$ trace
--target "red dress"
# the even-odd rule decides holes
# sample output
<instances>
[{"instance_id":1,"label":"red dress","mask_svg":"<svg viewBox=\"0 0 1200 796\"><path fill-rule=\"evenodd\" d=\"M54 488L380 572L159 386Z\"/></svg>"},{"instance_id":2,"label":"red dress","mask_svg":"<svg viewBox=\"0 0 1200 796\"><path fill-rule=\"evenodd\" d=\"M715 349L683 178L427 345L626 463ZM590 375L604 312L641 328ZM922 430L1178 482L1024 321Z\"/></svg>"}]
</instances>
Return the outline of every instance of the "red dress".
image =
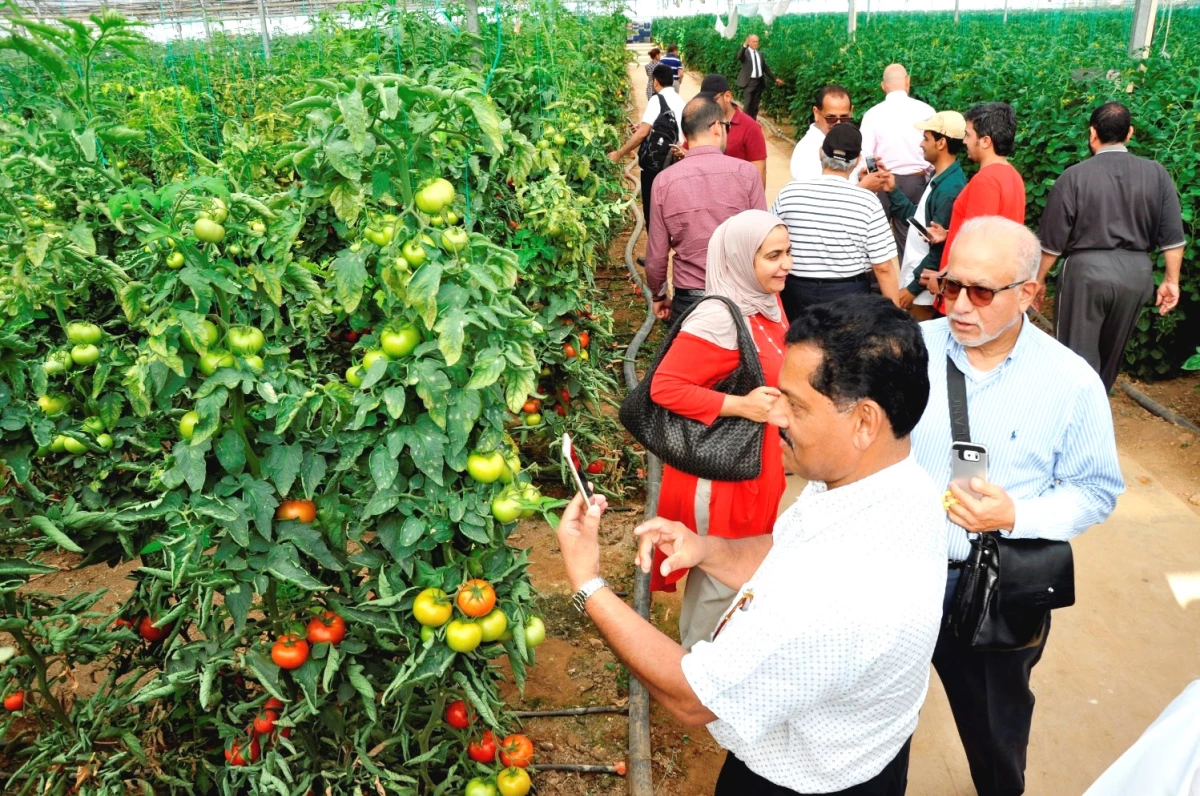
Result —
<instances>
[{"instance_id":1,"label":"red dress","mask_svg":"<svg viewBox=\"0 0 1200 796\"><path fill-rule=\"evenodd\" d=\"M711 390L712 386L732 373L739 361L739 352L725 349L689 333L681 332L660 364L651 386L651 396L656 403L678 414L708 424L717 420L725 395ZM786 485L778 430L768 423L765 427L761 471L757 479L736 482L712 481L709 510L709 535L725 538L739 538L771 533ZM697 531L694 504L698 478L664 464L657 515L679 522ZM778 388L787 326L784 321L776 322L761 315L754 315L746 320L758 349L766 384ZM675 584L687 571L678 571L665 578L660 574L661 554L657 554L650 587L656 591L675 591Z\"/></svg>"}]
</instances>

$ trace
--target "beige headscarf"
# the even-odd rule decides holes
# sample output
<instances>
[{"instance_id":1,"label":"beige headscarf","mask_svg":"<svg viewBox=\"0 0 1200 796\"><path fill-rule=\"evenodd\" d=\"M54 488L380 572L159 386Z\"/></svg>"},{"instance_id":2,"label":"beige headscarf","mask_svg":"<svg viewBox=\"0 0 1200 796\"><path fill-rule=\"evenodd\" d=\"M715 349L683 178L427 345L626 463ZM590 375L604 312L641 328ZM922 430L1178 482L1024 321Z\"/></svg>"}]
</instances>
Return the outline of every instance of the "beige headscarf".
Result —
<instances>
[{"instance_id":1,"label":"beige headscarf","mask_svg":"<svg viewBox=\"0 0 1200 796\"><path fill-rule=\"evenodd\" d=\"M754 273L754 260L759 247L774 228L785 225L784 221L772 214L761 210L746 210L726 220L714 232L708 244L705 294L728 297L739 307L746 318L759 313L776 322L781 321L782 313L777 295L764 292ZM737 350L737 330L728 308L723 302L705 301L685 320L682 330L729 350Z\"/></svg>"}]
</instances>

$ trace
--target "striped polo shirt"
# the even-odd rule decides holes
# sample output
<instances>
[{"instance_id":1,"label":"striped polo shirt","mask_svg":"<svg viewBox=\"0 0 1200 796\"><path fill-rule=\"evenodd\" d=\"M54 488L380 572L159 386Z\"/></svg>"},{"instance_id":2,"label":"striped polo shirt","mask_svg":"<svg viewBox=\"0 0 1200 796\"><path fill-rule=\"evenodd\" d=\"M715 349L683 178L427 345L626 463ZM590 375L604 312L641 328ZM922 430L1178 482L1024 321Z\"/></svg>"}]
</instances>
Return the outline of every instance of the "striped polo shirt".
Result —
<instances>
[{"instance_id":1,"label":"striped polo shirt","mask_svg":"<svg viewBox=\"0 0 1200 796\"><path fill-rule=\"evenodd\" d=\"M843 176L823 174L819 177L789 182L779 193L771 211L785 222L789 230L793 261L792 276L823 279L841 279L853 277L870 270L872 265L885 262L898 255L895 241L880 201L870 191L853 185Z\"/></svg>"}]
</instances>

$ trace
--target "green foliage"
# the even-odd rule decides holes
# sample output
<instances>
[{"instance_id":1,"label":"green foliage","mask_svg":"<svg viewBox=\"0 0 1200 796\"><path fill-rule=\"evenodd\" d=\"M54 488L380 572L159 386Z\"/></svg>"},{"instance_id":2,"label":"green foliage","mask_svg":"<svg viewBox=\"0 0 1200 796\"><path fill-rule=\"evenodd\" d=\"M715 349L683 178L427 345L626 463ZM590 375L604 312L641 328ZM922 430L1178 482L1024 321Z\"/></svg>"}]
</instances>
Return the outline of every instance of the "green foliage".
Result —
<instances>
[{"instance_id":1,"label":"green foliage","mask_svg":"<svg viewBox=\"0 0 1200 796\"><path fill-rule=\"evenodd\" d=\"M763 107L778 118L789 119L801 129L811 122L811 108L817 89L830 82L847 87L859 115L882 98L879 84L883 70L890 62L904 63L912 76L913 94L937 108L964 111L977 102L1001 100L1014 105L1019 123L1013 163L1024 177L1027 193L1027 224L1036 229L1050 188L1062 170L1087 156L1087 119L1097 104L1114 99L1130 105L1136 131L1131 147L1135 153L1161 162L1173 176L1180 194L1189 242L1195 239L1200 221L1200 189L1195 152L1200 142L1200 13L1195 9L1176 9L1171 23L1170 58L1159 55L1161 40L1155 43L1154 56L1141 62L1127 57L1130 11L1094 12L1012 13L1006 25L999 13L966 13L956 25L951 14L861 14L856 39L847 43L845 14L787 15L767 28L757 19L740 21L737 40L723 40L714 30L711 16L656 20L653 34L658 42L678 42L689 68L736 77L736 51L745 35L758 32L773 69L788 85L766 90ZM1191 245L1184 259L1180 308L1166 317L1145 312L1126 352L1126 370L1143 378L1173 374L1197 340L1196 317L1200 316L1200 259Z\"/></svg>"}]
</instances>

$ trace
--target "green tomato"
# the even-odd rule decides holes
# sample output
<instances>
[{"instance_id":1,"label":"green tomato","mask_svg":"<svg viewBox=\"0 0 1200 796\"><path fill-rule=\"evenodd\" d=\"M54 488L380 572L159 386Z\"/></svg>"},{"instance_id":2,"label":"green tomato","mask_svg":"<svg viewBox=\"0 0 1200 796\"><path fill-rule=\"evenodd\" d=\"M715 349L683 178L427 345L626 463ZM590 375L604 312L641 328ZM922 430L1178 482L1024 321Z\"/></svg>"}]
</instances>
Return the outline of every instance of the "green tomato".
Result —
<instances>
[{"instance_id":1,"label":"green tomato","mask_svg":"<svg viewBox=\"0 0 1200 796\"><path fill-rule=\"evenodd\" d=\"M491 503L491 509L494 519L503 524L508 524L514 522L520 517L522 508L515 494L508 489L494 497Z\"/></svg>"},{"instance_id":2,"label":"green tomato","mask_svg":"<svg viewBox=\"0 0 1200 796\"><path fill-rule=\"evenodd\" d=\"M63 435L57 435L52 441L50 448L52 452L60 453L65 451L65 444L67 437Z\"/></svg>"},{"instance_id":3,"label":"green tomato","mask_svg":"<svg viewBox=\"0 0 1200 796\"><path fill-rule=\"evenodd\" d=\"M102 339L103 333L100 327L94 324L85 322L68 322L66 329L66 333L69 341L78 345L83 345L96 344Z\"/></svg>"},{"instance_id":4,"label":"green tomato","mask_svg":"<svg viewBox=\"0 0 1200 796\"><path fill-rule=\"evenodd\" d=\"M241 247L237 244L233 244L228 246L226 250L229 255L235 257L240 255L242 251Z\"/></svg>"},{"instance_id":5,"label":"green tomato","mask_svg":"<svg viewBox=\"0 0 1200 796\"><path fill-rule=\"evenodd\" d=\"M525 416L524 423L527 426L536 426L542 423L543 419L542 415L539 413L530 413Z\"/></svg>"},{"instance_id":6,"label":"green tomato","mask_svg":"<svg viewBox=\"0 0 1200 796\"><path fill-rule=\"evenodd\" d=\"M366 238L379 247L383 247L389 244L394 237L395 231L395 226L388 225L378 229L368 228L365 233Z\"/></svg>"},{"instance_id":7,"label":"green tomato","mask_svg":"<svg viewBox=\"0 0 1200 796\"><path fill-rule=\"evenodd\" d=\"M256 354L242 356L243 361L249 370L256 374L261 374L264 369L264 359Z\"/></svg>"},{"instance_id":8,"label":"green tomato","mask_svg":"<svg viewBox=\"0 0 1200 796\"><path fill-rule=\"evenodd\" d=\"M83 429L94 435L100 434L106 430L103 422L98 416L89 416L83 421L82 425Z\"/></svg>"},{"instance_id":9,"label":"green tomato","mask_svg":"<svg viewBox=\"0 0 1200 796\"><path fill-rule=\"evenodd\" d=\"M178 424L180 436L183 440L188 441L192 439L195 427L198 423L200 419L198 412L194 411L189 411L182 416Z\"/></svg>"},{"instance_id":10,"label":"green tomato","mask_svg":"<svg viewBox=\"0 0 1200 796\"><path fill-rule=\"evenodd\" d=\"M220 336L218 328L212 321L204 320L201 324L200 338L202 345L201 347L206 350L216 344ZM199 353L198 349L192 343L190 337L184 334L183 339L184 346L194 353Z\"/></svg>"},{"instance_id":11,"label":"green tomato","mask_svg":"<svg viewBox=\"0 0 1200 796\"><path fill-rule=\"evenodd\" d=\"M89 366L95 363L98 359L100 355L100 351L97 346L89 344L90 345L77 345L72 348L70 354L72 360L75 364L83 366Z\"/></svg>"},{"instance_id":12,"label":"green tomato","mask_svg":"<svg viewBox=\"0 0 1200 796\"><path fill-rule=\"evenodd\" d=\"M173 270L177 270L183 267L184 263L184 256L180 251L175 251L168 255L166 262L167 267Z\"/></svg>"},{"instance_id":13,"label":"green tomato","mask_svg":"<svg viewBox=\"0 0 1200 796\"><path fill-rule=\"evenodd\" d=\"M525 637L526 647L532 649L538 647L544 642L546 634L546 629L543 620L539 617L533 617L525 624Z\"/></svg>"},{"instance_id":14,"label":"green tomato","mask_svg":"<svg viewBox=\"0 0 1200 796\"><path fill-rule=\"evenodd\" d=\"M562 233L562 229L560 223L556 220L551 220L547 227L547 233L550 237L555 238L559 237Z\"/></svg>"},{"instance_id":15,"label":"green tomato","mask_svg":"<svg viewBox=\"0 0 1200 796\"><path fill-rule=\"evenodd\" d=\"M456 213L451 210L446 210L443 215L447 224L451 226L457 225L460 219L457 213Z\"/></svg>"},{"instance_id":16,"label":"green tomato","mask_svg":"<svg viewBox=\"0 0 1200 796\"><path fill-rule=\"evenodd\" d=\"M460 228L450 228L441 233L441 243L442 247L449 251L456 253L460 252L467 247L469 241L469 237L468 233Z\"/></svg>"},{"instance_id":17,"label":"green tomato","mask_svg":"<svg viewBox=\"0 0 1200 796\"><path fill-rule=\"evenodd\" d=\"M383 351L391 358L401 358L409 355L421 343L421 336L419 330L410 324L394 329L387 329L382 332L380 341Z\"/></svg>"},{"instance_id":18,"label":"green tomato","mask_svg":"<svg viewBox=\"0 0 1200 796\"><path fill-rule=\"evenodd\" d=\"M57 395L43 395L37 399L37 404L42 411L49 417L57 416L65 410L68 404L68 400L65 396Z\"/></svg>"},{"instance_id":19,"label":"green tomato","mask_svg":"<svg viewBox=\"0 0 1200 796\"><path fill-rule=\"evenodd\" d=\"M106 451L111 450L114 444L113 438L108 433L102 433L97 436L95 440L97 446Z\"/></svg>"},{"instance_id":20,"label":"green tomato","mask_svg":"<svg viewBox=\"0 0 1200 796\"><path fill-rule=\"evenodd\" d=\"M531 484L527 484L521 491L521 499L525 502L531 504L540 504L541 498L542 497L538 489ZM521 518L531 517L536 513L537 509L534 505L521 510Z\"/></svg>"},{"instance_id":21,"label":"green tomato","mask_svg":"<svg viewBox=\"0 0 1200 796\"><path fill-rule=\"evenodd\" d=\"M453 203L455 196L455 190L454 185L444 178L437 178L420 190L415 197L418 208L423 212L431 215L439 212L444 208Z\"/></svg>"},{"instance_id":22,"label":"green tomato","mask_svg":"<svg viewBox=\"0 0 1200 796\"><path fill-rule=\"evenodd\" d=\"M440 228L445 226L445 219L443 215L439 213L431 217L429 222L432 226L436 228Z\"/></svg>"},{"instance_id":23,"label":"green tomato","mask_svg":"<svg viewBox=\"0 0 1200 796\"><path fill-rule=\"evenodd\" d=\"M251 233L257 237L262 237L266 231L266 227L264 223L258 219L249 224L249 229Z\"/></svg>"},{"instance_id":24,"label":"green tomato","mask_svg":"<svg viewBox=\"0 0 1200 796\"><path fill-rule=\"evenodd\" d=\"M64 447L66 452L77 455L86 452L87 448L85 444L74 438L67 436L64 440Z\"/></svg>"},{"instance_id":25,"label":"green tomato","mask_svg":"<svg viewBox=\"0 0 1200 796\"><path fill-rule=\"evenodd\" d=\"M211 201L210 206L207 212L208 216L214 221L219 224L223 224L228 216L228 210L226 205L223 200L218 197L214 197Z\"/></svg>"},{"instance_id":26,"label":"green tomato","mask_svg":"<svg viewBox=\"0 0 1200 796\"><path fill-rule=\"evenodd\" d=\"M519 457L515 453L511 453L505 456L505 467L500 477L500 482L507 484L512 484L517 474L521 473L521 465Z\"/></svg>"},{"instance_id":27,"label":"green tomato","mask_svg":"<svg viewBox=\"0 0 1200 796\"><path fill-rule=\"evenodd\" d=\"M500 640L508 628L508 616L499 608L495 608L477 622L482 630L482 638L483 642L494 642Z\"/></svg>"},{"instance_id":28,"label":"green tomato","mask_svg":"<svg viewBox=\"0 0 1200 796\"><path fill-rule=\"evenodd\" d=\"M497 796L498 792L495 784L477 777L470 780L464 791L464 796Z\"/></svg>"},{"instance_id":29,"label":"green tomato","mask_svg":"<svg viewBox=\"0 0 1200 796\"><path fill-rule=\"evenodd\" d=\"M489 453L472 452L468 457L467 464L468 474L476 481L480 483L489 484L494 482L501 478L507 468L503 455L497 451Z\"/></svg>"},{"instance_id":30,"label":"green tomato","mask_svg":"<svg viewBox=\"0 0 1200 796\"><path fill-rule=\"evenodd\" d=\"M201 372L206 376L210 376L222 367L235 367L235 361L233 356L230 352L209 351L200 356L198 367Z\"/></svg>"},{"instance_id":31,"label":"green tomato","mask_svg":"<svg viewBox=\"0 0 1200 796\"><path fill-rule=\"evenodd\" d=\"M51 353L43 362L41 366L44 372L48 375L55 375L63 373L70 369L74 363L67 351L57 351Z\"/></svg>"},{"instance_id":32,"label":"green tomato","mask_svg":"<svg viewBox=\"0 0 1200 796\"><path fill-rule=\"evenodd\" d=\"M434 627L426 625L422 625L420 633L420 638L423 645L427 647L433 644L436 638L436 630Z\"/></svg>"},{"instance_id":33,"label":"green tomato","mask_svg":"<svg viewBox=\"0 0 1200 796\"><path fill-rule=\"evenodd\" d=\"M225 237L225 229L220 223L208 218L200 218L195 221L193 229L194 234L197 239L203 242L212 243L218 243Z\"/></svg>"},{"instance_id":34,"label":"green tomato","mask_svg":"<svg viewBox=\"0 0 1200 796\"><path fill-rule=\"evenodd\" d=\"M566 137L560 133L555 133L552 138L554 145L561 147L565 145L567 141Z\"/></svg>"},{"instance_id":35,"label":"green tomato","mask_svg":"<svg viewBox=\"0 0 1200 796\"><path fill-rule=\"evenodd\" d=\"M416 268L422 265L427 259L427 255L424 249L418 240L414 238L403 245L402 250L402 255L404 259L410 267Z\"/></svg>"},{"instance_id":36,"label":"green tomato","mask_svg":"<svg viewBox=\"0 0 1200 796\"><path fill-rule=\"evenodd\" d=\"M446 643L453 650L460 653L468 653L473 651L482 643L483 631L478 623L454 619L446 626Z\"/></svg>"},{"instance_id":37,"label":"green tomato","mask_svg":"<svg viewBox=\"0 0 1200 796\"><path fill-rule=\"evenodd\" d=\"M540 150L547 150L551 144L546 139L542 139L537 141L536 148Z\"/></svg>"},{"instance_id":38,"label":"green tomato","mask_svg":"<svg viewBox=\"0 0 1200 796\"><path fill-rule=\"evenodd\" d=\"M259 329L252 326L235 326L230 328L227 335L230 348L234 352L246 356L259 353L265 342L264 333Z\"/></svg>"},{"instance_id":39,"label":"green tomato","mask_svg":"<svg viewBox=\"0 0 1200 796\"><path fill-rule=\"evenodd\" d=\"M377 360L382 359L385 361L390 361L390 358L385 351L376 349L368 351L363 358L363 368L368 371Z\"/></svg>"},{"instance_id":40,"label":"green tomato","mask_svg":"<svg viewBox=\"0 0 1200 796\"><path fill-rule=\"evenodd\" d=\"M363 381L360 368L357 366L352 366L345 371L345 379L348 384L353 387L360 387Z\"/></svg>"}]
</instances>

